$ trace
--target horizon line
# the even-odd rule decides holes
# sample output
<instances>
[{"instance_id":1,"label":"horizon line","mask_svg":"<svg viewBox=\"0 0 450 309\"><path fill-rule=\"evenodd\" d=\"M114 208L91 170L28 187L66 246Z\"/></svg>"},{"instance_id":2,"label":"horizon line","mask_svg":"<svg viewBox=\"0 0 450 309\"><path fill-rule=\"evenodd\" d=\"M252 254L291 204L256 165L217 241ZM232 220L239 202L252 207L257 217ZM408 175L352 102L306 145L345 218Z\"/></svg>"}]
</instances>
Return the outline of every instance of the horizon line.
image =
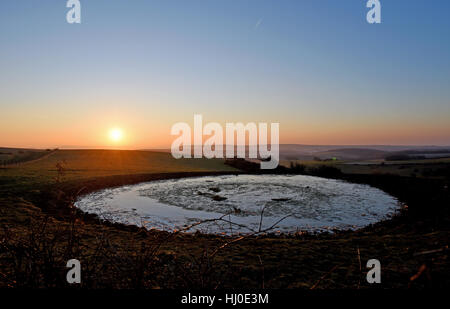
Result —
<instances>
[{"instance_id":1,"label":"horizon line","mask_svg":"<svg viewBox=\"0 0 450 309\"><path fill-rule=\"evenodd\" d=\"M14 149L45 150L49 149L53 150L57 149L62 150L138 150L142 151L149 150L171 150L171 147L132 147L128 148L124 147L104 146L92 146L70 145L65 145L61 146L41 147L12 146L0 146L0 149ZM301 144L291 143L281 144L280 142L279 146L293 146L316 147L416 147L429 147L450 148L450 145L426 144ZM222 144L223 147L258 147L260 144L252 145L234 145ZM202 147L205 145L189 145L192 147ZM270 144L264 144L267 145L272 145Z\"/></svg>"}]
</instances>

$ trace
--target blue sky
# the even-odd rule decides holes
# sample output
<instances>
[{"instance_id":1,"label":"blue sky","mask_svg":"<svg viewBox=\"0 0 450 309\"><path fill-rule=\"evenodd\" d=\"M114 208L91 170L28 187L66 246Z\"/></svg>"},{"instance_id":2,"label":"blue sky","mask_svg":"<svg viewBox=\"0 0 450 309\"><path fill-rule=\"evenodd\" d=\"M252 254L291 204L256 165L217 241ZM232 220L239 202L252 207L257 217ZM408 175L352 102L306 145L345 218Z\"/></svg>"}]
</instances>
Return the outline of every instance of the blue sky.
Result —
<instances>
[{"instance_id":1,"label":"blue sky","mask_svg":"<svg viewBox=\"0 0 450 309\"><path fill-rule=\"evenodd\" d=\"M205 121L232 122L280 122L281 142L311 144L431 144L450 145L450 2L443 0L382 0L382 24L367 24L365 17L368 10L364 0L228 1L170 1L82 0L82 24L66 23L66 1L5 0L0 3L0 144L7 146L99 145L101 132L111 125L118 125L133 133L129 141L129 147L162 147L170 144L169 130L172 124L178 121L192 122L194 112L203 114ZM62 132L68 139L63 141L54 131Z\"/></svg>"}]
</instances>

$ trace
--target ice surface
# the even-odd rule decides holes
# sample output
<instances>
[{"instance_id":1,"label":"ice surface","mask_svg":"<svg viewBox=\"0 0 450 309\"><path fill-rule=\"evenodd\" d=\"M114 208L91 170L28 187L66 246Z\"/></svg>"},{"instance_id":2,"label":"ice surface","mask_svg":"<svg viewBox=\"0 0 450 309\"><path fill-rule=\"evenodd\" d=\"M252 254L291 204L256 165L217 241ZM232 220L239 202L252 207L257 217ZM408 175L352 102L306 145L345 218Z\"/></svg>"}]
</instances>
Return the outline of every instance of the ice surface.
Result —
<instances>
[{"instance_id":1,"label":"ice surface","mask_svg":"<svg viewBox=\"0 0 450 309\"><path fill-rule=\"evenodd\" d=\"M178 230L200 221L223 217L223 220L200 224L188 231L192 232L198 230L208 233L223 233L227 234L248 233L259 229L262 208L264 212L261 229L270 227L285 216L290 215L275 226L274 231L295 232L300 230L313 231L354 228L359 228L388 217L398 209L398 200L378 189L365 185L349 183L344 181L299 175L238 175L173 179L157 181L99 191L83 197L76 202L76 206L86 212L96 214L105 219L117 222L142 226L164 230Z\"/></svg>"}]
</instances>

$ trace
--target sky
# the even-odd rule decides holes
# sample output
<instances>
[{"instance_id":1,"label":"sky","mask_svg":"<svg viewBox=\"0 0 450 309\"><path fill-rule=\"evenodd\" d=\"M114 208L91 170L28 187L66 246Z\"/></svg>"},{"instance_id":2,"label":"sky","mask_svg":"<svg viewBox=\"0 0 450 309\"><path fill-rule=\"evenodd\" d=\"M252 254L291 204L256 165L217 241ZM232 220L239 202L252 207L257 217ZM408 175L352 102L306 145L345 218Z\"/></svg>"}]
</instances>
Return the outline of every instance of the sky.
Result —
<instances>
[{"instance_id":1,"label":"sky","mask_svg":"<svg viewBox=\"0 0 450 309\"><path fill-rule=\"evenodd\" d=\"M382 24L369 24L366 20L366 0L234 0L163 0L159 1L81 0L81 24L69 24L66 20L66 0L1 0L0 5L0 146L14 147L155 148L168 148L176 137L170 135L171 126L178 122L193 123L194 114L202 114L204 122L255 122L280 123L280 144L371 145L450 145L450 0L381 0ZM116 141L108 136L112 128L120 128L123 137Z\"/></svg>"}]
</instances>

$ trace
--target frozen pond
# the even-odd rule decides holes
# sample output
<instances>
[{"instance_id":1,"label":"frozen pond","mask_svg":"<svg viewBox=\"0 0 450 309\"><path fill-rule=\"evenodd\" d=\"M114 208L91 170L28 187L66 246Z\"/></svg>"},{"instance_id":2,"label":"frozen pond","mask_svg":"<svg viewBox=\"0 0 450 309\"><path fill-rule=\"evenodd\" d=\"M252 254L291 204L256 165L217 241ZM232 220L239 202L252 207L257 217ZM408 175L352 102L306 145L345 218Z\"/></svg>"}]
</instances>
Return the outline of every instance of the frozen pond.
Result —
<instances>
[{"instance_id":1,"label":"frozen pond","mask_svg":"<svg viewBox=\"0 0 450 309\"><path fill-rule=\"evenodd\" d=\"M201 221L210 220L189 229L189 232L200 231L208 233L222 233L226 234L249 233L266 229L277 223L273 231L289 232L304 231L319 231L336 229L359 228L386 218L393 214L398 208L398 200L378 189L365 185L349 183L344 181L299 175L230 175L224 176L202 177L155 181L99 191L82 197L76 202L76 206L87 213L93 213L106 220L164 230L179 230Z\"/></svg>"}]
</instances>

